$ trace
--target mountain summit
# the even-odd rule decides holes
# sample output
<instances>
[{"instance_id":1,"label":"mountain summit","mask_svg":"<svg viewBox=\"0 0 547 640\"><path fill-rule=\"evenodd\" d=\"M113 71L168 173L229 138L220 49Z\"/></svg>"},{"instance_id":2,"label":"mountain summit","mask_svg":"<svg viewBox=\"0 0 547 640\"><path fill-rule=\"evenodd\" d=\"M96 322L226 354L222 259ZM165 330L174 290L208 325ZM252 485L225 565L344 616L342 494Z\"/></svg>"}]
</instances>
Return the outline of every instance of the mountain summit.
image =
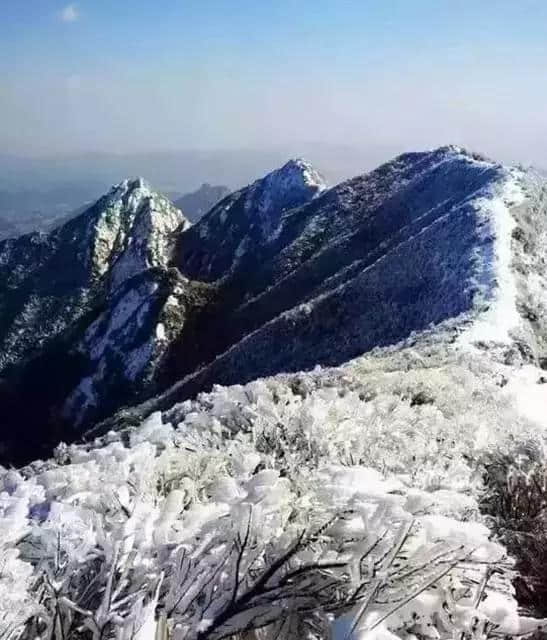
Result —
<instances>
[{"instance_id":1,"label":"mountain summit","mask_svg":"<svg viewBox=\"0 0 547 640\"><path fill-rule=\"evenodd\" d=\"M120 383L126 373L125 356L140 351L147 354L142 365L145 369L163 343L156 335L156 324L151 318L163 306L172 277L168 270L172 234L183 231L190 223L163 195L151 190L142 178L124 180L83 213L48 234L36 233L0 242L0 391L7 417L1 439L15 437L17 450L40 451L39 445L49 446L52 431L57 432L68 416L71 425L79 423L67 409L71 406L73 389L80 383L97 402L109 400L86 387L86 380L96 365L102 367L102 377L112 393L115 387L125 399ZM82 352L90 335L101 336L102 343L92 351ZM30 426L24 431L12 429L17 416ZM132 365L127 376L135 382L137 364Z\"/></svg>"},{"instance_id":2,"label":"mountain summit","mask_svg":"<svg viewBox=\"0 0 547 640\"><path fill-rule=\"evenodd\" d=\"M161 194L153 192L142 178L123 180L86 211L50 233L36 233L0 242L0 371L10 364L35 354L50 341L106 300L121 285L143 270L154 267L166 268L169 261L169 238L173 232L187 228L190 222Z\"/></svg>"},{"instance_id":3,"label":"mountain summit","mask_svg":"<svg viewBox=\"0 0 547 640\"><path fill-rule=\"evenodd\" d=\"M148 400L138 414L188 398L215 385L239 383L284 371L298 371L319 365L337 365L369 351L411 340L433 341L459 349L485 349L501 362L542 365L547 359L547 277L543 249L547 239L545 180L533 172L504 166L455 146L404 154L373 171L329 188L315 169L304 160L293 160L247 187L225 197L193 226L162 195L153 192L141 179L124 181L82 215L48 235L33 235L0 243L0 337L3 341L3 396L8 416L6 434L24 412L29 429L44 443L77 426L71 437L124 406ZM64 372L56 381L43 382L42 371L53 369ZM7 443L8 450L32 449L32 445Z\"/></svg>"},{"instance_id":4,"label":"mountain summit","mask_svg":"<svg viewBox=\"0 0 547 640\"><path fill-rule=\"evenodd\" d=\"M294 159L250 185L226 197L195 225L180 241L181 255L179 262L183 271L193 277L210 281L224 277L239 261L243 255L252 251L259 254L264 247L272 243L281 231L283 213L306 204L325 191L327 185L317 170L309 163L301 159Z\"/></svg>"}]
</instances>

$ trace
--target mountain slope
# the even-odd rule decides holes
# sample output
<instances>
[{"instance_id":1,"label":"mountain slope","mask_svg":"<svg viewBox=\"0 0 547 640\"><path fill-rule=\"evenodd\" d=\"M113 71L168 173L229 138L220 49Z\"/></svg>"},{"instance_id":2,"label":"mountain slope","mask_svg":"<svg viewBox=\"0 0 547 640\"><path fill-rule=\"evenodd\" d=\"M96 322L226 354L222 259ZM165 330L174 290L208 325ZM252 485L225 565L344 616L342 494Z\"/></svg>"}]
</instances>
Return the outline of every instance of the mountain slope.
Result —
<instances>
[{"instance_id":1,"label":"mountain slope","mask_svg":"<svg viewBox=\"0 0 547 640\"><path fill-rule=\"evenodd\" d=\"M219 242L215 234L224 232L220 227L211 234L208 244L204 242L206 224L189 228L176 236L172 248L174 269L170 276L179 283L173 285L164 307L169 313L154 313L160 335L153 347L149 345L145 348L120 348L120 344L134 344L133 338L126 338L140 328L138 322L134 330L124 322L112 351L118 353L117 364L107 363L102 357L104 336L101 331L90 326L78 350L88 355L94 373L84 378L71 395L63 409L65 416L78 424L87 424L107 414L106 408L112 406L104 397L114 395L119 403L122 394L113 392L108 372L124 369L130 374L122 376L133 389L132 397L136 397L141 389L134 382L131 372L135 367L144 372L155 362L159 387L168 385L179 372L189 372L218 351L217 340L221 332L222 319L227 311L225 290L211 279L212 269L201 260L200 268L207 271L207 276L192 270L196 256L184 260L188 263L188 268L181 268L177 248L182 246L186 251L192 242L197 242L201 251L208 250L218 267L226 261L237 261L238 247L242 241L235 233ZM243 212L238 228L238 233L244 234L247 242L251 236L258 251L265 240L265 229L285 208L309 201L325 187L321 179L310 165L300 160L293 160L245 189L224 199L211 213L214 219L229 207L231 220L236 220L232 207ZM145 395L150 395L159 388L149 378ZM115 300L106 313L116 316L118 304ZM110 334L109 320L100 320ZM97 396L97 386L104 388L104 393L99 393L100 401ZM121 364L124 359L130 363L126 368ZM142 301L142 296L128 294ZM123 299L120 304L124 308L127 304Z\"/></svg>"},{"instance_id":2,"label":"mountain slope","mask_svg":"<svg viewBox=\"0 0 547 640\"><path fill-rule=\"evenodd\" d=\"M237 263L222 280L223 316L207 320L217 340L216 360L190 377L182 396L217 383L230 384L281 371L314 367L316 363L337 364L375 347L392 344L432 325L460 317L455 333L464 332L470 342L497 342L503 358L521 357L536 364L544 357L546 328L544 317L547 283L541 248L545 238L545 183L533 174L508 168L449 146L433 152L406 154L370 173L337 186L305 205L282 214L276 238L237 255ZM214 262L201 257L196 269L195 238L202 228L212 226L220 212L213 210L197 225L180 237L179 267L190 275L210 277L215 271ZM226 211L223 237L241 238L240 208Z\"/></svg>"},{"instance_id":3,"label":"mountain slope","mask_svg":"<svg viewBox=\"0 0 547 640\"><path fill-rule=\"evenodd\" d=\"M58 424L84 430L125 406L145 401L136 415L192 396L217 384L233 384L284 371L308 370L318 364L337 365L375 348L393 345L412 336L431 335L441 343L454 342L470 348L485 348L500 361L541 365L547 357L547 279L543 247L546 240L546 182L532 172L506 167L456 147L445 147L430 152L404 154L371 172L328 189L318 172L304 160L294 160L240 191L230 194L192 227L175 208L139 181L123 183L86 213L47 236L32 236L0 244L4 268L0 274L5 403L12 421L38 397L51 417L50 429L57 434ZM34 392L40 371L49 366L69 372ZM36 335L43 342L38 348L31 342Z\"/></svg>"},{"instance_id":4,"label":"mountain slope","mask_svg":"<svg viewBox=\"0 0 547 640\"><path fill-rule=\"evenodd\" d=\"M48 237L32 255L28 240L17 245L2 276L23 282L39 304L30 325L47 324L46 277L60 254L69 266L72 250L81 247L80 270L64 274L63 286L49 302L57 313L65 295L81 300L82 314L63 328L20 371L16 411L2 398L15 438L3 456L16 460L29 425L25 411L34 399L44 426L48 411L58 410L81 428L125 402L149 399L88 431L84 443L57 446L52 457L17 470L0 468L0 557L0 630L20 640L34 638L38 629L68 629L79 636L92 629L109 638L165 636L171 629L191 640L213 640L255 632L285 640L297 637L408 639L409 635L447 640L478 636L530 637L546 630L547 619L526 618L523 610L539 616L544 580L540 570L547 435L547 292L547 183L532 171L506 167L452 146L430 152L406 154L370 173L327 190L312 177L308 165L299 160L226 199L190 229L167 202L158 221L154 197L142 200L143 210L117 243L126 213L104 231L88 234L84 223L58 243ZM498 538L505 523L510 524L507 550ZM67 433L40 433L50 444ZM119 208L132 216L131 193ZM75 285L98 294L87 301Z\"/></svg>"},{"instance_id":5,"label":"mountain slope","mask_svg":"<svg viewBox=\"0 0 547 640\"><path fill-rule=\"evenodd\" d=\"M318 172L308 163L299 158L288 162L282 167L241 190L231 194L210 211L203 219L180 238L180 253L178 265L184 273L193 278L210 281L225 277L236 267L241 257L250 252L257 252L260 256L262 251L275 240L280 231L281 217L284 212L307 203L326 189L326 184Z\"/></svg>"},{"instance_id":6,"label":"mountain slope","mask_svg":"<svg viewBox=\"0 0 547 640\"><path fill-rule=\"evenodd\" d=\"M141 179L133 181L124 181L84 213L49 234L36 233L0 242L0 305L0 370L15 359L27 356L48 339L57 335L86 312L96 303L96 299L113 291L123 282L145 269L153 266L166 267L168 260L168 235L188 224L180 212L160 195L152 193Z\"/></svg>"}]
</instances>

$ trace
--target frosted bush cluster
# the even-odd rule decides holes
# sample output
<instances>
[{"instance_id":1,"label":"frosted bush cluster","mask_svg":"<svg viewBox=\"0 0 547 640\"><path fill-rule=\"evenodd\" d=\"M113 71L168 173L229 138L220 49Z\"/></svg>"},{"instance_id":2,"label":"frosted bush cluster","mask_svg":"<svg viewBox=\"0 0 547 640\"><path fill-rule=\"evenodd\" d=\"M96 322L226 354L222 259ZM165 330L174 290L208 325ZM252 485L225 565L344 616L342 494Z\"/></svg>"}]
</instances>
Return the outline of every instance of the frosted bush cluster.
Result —
<instances>
[{"instance_id":1,"label":"frosted bush cluster","mask_svg":"<svg viewBox=\"0 0 547 640\"><path fill-rule=\"evenodd\" d=\"M303 375L298 389L282 380L256 381L243 387L219 388L163 413L154 413L138 428L110 434L90 445L59 446L54 459L17 471L0 469L0 639L197 640L228 638L361 638L383 640L427 638L484 638L533 632L542 622L520 617L510 584L512 567L503 546L492 541L489 529L479 521L471 471L463 455L473 439L471 423L461 422L458 434L444 413L424 398L403 400L391 387L372 397L348 384L319 387ZM485 415L481 417L488 428L496 427Z\"/></svg>"}]
</instances>

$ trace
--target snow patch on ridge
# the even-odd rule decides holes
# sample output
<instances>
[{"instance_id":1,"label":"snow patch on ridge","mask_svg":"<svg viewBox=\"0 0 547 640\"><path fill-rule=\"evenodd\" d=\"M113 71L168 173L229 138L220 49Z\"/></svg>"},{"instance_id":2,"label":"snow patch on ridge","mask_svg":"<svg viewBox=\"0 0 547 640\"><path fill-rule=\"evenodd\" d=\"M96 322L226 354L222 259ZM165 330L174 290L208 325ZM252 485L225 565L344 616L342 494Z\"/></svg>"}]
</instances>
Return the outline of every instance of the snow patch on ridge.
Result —
<instances>
[{"instance_id":1,"label":"snow patch on ridge","mask_svg":"<svg viewBox=\"0 0 547 640\"><path fill-rule=\"evenodd\" d=\"M489 197L483 197L475 201L478 216L483 226L483 236L492 235L493 249L492 264L480 264L481 270L492 273L494 280L492 289L492 283L483 284L485 303L488 298L488 309L480 314L474 321L472 326L460 336L460 343L468 346L478 342L506 342L510 340L510 331L519 326L521 320L517 308L517 287L513 268L512 233L517 225L509 207L521 205L526 200L521 185L523 173L516 169L510 169L504 182L500 185L494 185L494 193ZM482 255L476 260L484 260Z\"/></svg>"}]
</instances>

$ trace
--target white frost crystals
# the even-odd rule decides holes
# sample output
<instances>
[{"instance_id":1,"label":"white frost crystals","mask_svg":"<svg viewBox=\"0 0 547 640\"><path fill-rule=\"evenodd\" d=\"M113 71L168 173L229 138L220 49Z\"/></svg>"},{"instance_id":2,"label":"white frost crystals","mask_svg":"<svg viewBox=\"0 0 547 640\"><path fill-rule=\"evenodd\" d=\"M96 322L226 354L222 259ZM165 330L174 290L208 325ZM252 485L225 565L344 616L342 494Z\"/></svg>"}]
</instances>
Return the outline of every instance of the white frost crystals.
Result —
<instances>
[{"instance_id":1,"label":"white frost crystals","mask_svg":"<svg viewBox=\"0 0 547 640\"><path fill-rule=\"evenodd\" d=\"M151 415L142 425L123 434L113 432L91 445L59 446L54 460L34 464L18 472L0 469L0 528L4 533L0 545L4 568L0 580L0 629L9 640L41 637L104 640L126 638L195 640L218 639L247 631L250 638L359 638L404 638L423 632L429 638L472 637L477 625L495 635L529 633L541 622L519 617L510 584L511 565L503 547L490 540L491 532L478 520L473 475L463 455L471 450L476 425L462 414L466 395L458 394L443 406L411 405L399 397L402 382L387 375L375 398L366 398L353 384L349 370L335 383L319 371L292 380L282 377L222 389ZM480 418L495 438L500 411L511 412L510 405L486 406ZM424 447L424 422L435 435ZM450 411L461 414L457 435ZM492 567L498 572L485 580Z\"/></svg>"}]
</instances>

